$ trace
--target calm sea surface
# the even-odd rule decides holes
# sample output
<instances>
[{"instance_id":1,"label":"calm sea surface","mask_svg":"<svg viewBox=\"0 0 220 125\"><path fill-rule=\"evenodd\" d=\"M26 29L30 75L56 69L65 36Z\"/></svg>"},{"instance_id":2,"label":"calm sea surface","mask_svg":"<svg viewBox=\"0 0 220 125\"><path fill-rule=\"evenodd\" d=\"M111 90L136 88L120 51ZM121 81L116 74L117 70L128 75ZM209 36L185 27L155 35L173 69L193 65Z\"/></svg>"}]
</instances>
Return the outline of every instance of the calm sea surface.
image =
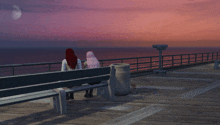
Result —
<instances>
[{"instance_id":1,"label":"calm sea surface","mask_svg":"<svg viewBox=\"0 0 220 125\"><path fill-rule=\"evenodd\" d=\"M57 62L62 61L65 57L65 50L68 48L1 48L0 51L0 65L13 64L36 63L39 62ZM79 58L82 60L86 60L86 52L92 50L97 58L100 60L101 59L112 59L121 58L138 57L153 56L157 56L159 55L159 51L154 48L72 48L77 56ZM218 48L175 48L169 47L161 53L164 55L185 54L195 53L212 52L216 52L220 51L220 47Z\"/></svg>"},{"instance_id":2,"label":"calm sea surface","mask_svg":"<svg viewBox=\"0 0 220 125\"><path fill-rule=\"evenodd\" d=\"M1 48L0 51L0 65L15 64L33 63L46 62L61 62L65 57L65 50L68 48ZM125 58L140 57L153 56L157 56L159 55L159 51L154 48L72 48L75 52L76 56L82 60L86 60L86 52L92 50L97 58L100 60L103 59L110 59ZM0 77L3 76L12 75L14 72L14 75L30 73L45 72L49 71L49 69L48 65L42 65L40 66L35 66L15 67L13 71L12 68L4 68L0 69ZM213 52L219 52L220 48L175 48L169 47L161 53L164 55L186 54L198 53ZM51 65L50 71L56 71L61 70L61 64L54 64L56 65ZM158 58L152 58L153 64L152 63L153 68L157 68L158 66ZM148 69L143 67L148 67L151 65L148 63L144 63L146 64L139 64L138 67L142 67L144 68L138 70L145 70ZM113 63L120 63L120 60L116 61L112 61L104 62L104 66L107 66ZM136 63L136 59L132 59L134 60L123 60L124 63L130 63L128 64ZM150 62L149 58L144 58L137 61L140 63L145 62ZM130 65L131 72L132 71L134 71L137 65L136 64L134 65ZM171 61L164 61L164 68L166 64L171 64ZM175 56L174 59L178 59L181 57L179 56ZM184 61L188 64L188 60L182 60L184 65ZM170 60L170 58L164 58L164 60ZM174 60L178 62L173 62L175 63L179 63L180 61L178 60ZM209 60L211 59L211 55L210 53ZM187 54L185 57L182 58L188 58ZM189 61L194 61L194 59L192 59ZM208 59L204 57L204 61L206 59ZM202 55L198 55L197 57L198 57ZM189 57L194 58L194 56ZM204 54L204 56L207 56L207 55Z\"/></svg>"}]
</instances>

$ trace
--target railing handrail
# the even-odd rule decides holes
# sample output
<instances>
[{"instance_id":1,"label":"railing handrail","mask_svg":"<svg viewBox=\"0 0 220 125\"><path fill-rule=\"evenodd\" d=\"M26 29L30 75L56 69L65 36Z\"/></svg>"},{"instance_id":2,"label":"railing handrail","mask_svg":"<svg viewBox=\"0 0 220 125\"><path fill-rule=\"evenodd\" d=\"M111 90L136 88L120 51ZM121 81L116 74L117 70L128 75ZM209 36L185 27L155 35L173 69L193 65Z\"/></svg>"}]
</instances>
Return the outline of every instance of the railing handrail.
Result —
<instances>
[{"instance_id":1,"label":"railing handrail","mask_svg":"<svg viewBox=\"0 0 220 125\"><path fill-rule=\"evenodd\" d=\"M46 62L32 63L18 64L1 65L0 64L0 68L13 67L29 66L37 65L41 65L56 64L60 64L63 62L61 61L59 62ZM139 57L125 58L108 59L103 59L98 61L108 61L123 60L134 59L141 58L145 58L160 57L158 56L148 56L144 57ZM202 54L215 53L219 53L217 52L208 52L204 53L198 53L184 54L169 55L162 55L162 57L171 56L187 55ZM87 60L81 60L81 62L85 62Z\"/></svg>"},{"instance_id":2,"label":"railing handrail","mask_svg":"<svg viewBox=\"0 0 220 125\"><path fill-rule=\"evenodd\" d=\"M208 52L204 53L197 53L185 54L167 55L162 55L162 59L161 62L156 60L153 61L152 58L159 58L159 56L151 56L139 57L125 58L109 59L105 59L99 60L101 64L101 67L105 66L102 64L108 64L105 62L110 61L115 61L120 60L122 64L123 62L123 60L127 60L134 59L136 60L136 63L129 63L131 66L130 70L136 70L138 73L139 69L144 69L144 67L146 71L151 70L152 70L153 67L157 67L159 65L152 65L153 63L158 62L162 64L161 67L162 68L164 68L164 66L171 65L171 67L173 67L178 66L174 64L180 64L180 66L186 65L182 63L187 63L182 61L186 60L184 59L188 59L188 64L192 64L190 63L193 62L193 64L197 64L196 63L201 61L202 63L211 62L214 60L218 60L218 53L220 52ZM14 76L16 67L31 66L44 65L48 65L48 68L47 66L49 73L51 70L51 68L56 68L51 66L54 64L60 64L63 62L61 61L59 62L44 62L34 63L18 64L0 65L0 68L7 68L7 67L12 69L12 76L13 74ZM150 62L139 62L141 61L137 60L143 58L149 58L150 60ZM164 57L169 57L167 56L172 57L172 60L165 59ZM166 61L172 61L172 64L164 63ZM150 63L149 66L141 66L141 64L147 64ZM180 63L175 63L174 61L176 60L180 60ZM180 56L180 58L176 59L175 60L174 56ZM188 55L188 58L183 58L183 55ZM197 56L198 54L202 54L202 56ZM131 65L136 65L136 68L135 68ZM213 59L214 53L215 55L215 59ZM194 55L194 57L190 57L190 55ZM198 60L198 58L202 58L202 60ZM82 63L86 61L84 60L80 61L82 62ZM192 61L191 60L191 59L196 59ZM205 59L203 58L208 57ZM206 54L206 56L203 55ZM211 58L211 59L208 58L212 57ZM211 55L209 54L212 53ZM3 72L5 72L4 70ZM150 69L147 69L148 68Z\"/></svg>"}]
</instances>

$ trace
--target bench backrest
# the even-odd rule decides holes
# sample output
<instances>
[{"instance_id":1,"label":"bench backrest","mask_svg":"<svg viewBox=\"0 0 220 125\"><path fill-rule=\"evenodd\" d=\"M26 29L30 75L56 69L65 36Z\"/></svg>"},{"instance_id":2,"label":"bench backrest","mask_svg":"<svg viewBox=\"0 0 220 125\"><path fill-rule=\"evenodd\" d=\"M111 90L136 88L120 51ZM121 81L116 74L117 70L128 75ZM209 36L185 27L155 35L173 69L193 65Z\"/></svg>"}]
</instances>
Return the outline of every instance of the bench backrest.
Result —
<instances>
[{"instance_id":1,"label":"bench backrest","mask_svg":"<svg viewBox=\"0 0 220 125\"><path fill-rule=\"evenodd\" d=\"M78 70L66 71L61 71L49 72L32 74L20 75L12 76L0 77L0 98L10 96L39 91L64 87L73 86L79 86L85 83L107 80L110 78L110 67L106 67L87 69Z\"/></svg>"}]
</instances>

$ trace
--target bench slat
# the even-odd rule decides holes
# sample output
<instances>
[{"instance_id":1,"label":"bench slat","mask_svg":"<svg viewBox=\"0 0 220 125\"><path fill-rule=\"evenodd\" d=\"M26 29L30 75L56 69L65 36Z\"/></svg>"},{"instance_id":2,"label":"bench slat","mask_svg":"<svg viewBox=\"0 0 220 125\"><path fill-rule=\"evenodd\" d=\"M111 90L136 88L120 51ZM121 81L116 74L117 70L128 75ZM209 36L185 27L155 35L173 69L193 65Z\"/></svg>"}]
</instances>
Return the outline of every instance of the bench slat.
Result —
<instances>
[{"instance_id":1,"label":"bench slat","mask_svg":"<svg viewBox=\"0 0 220 125\"><path fill-rule=\"evenodd\" d=\"M20 75L12 76L0 77L0 89L14 88L15 87L32 85L42 83L47 83L57 81L72 79L76 79L86 77L93 76L97 76L105 74L110 74L110 67L102 67L100 68L85 69L79 70L65 71L61 71L49 72L32 74Z\"/></svg>"},{"instance_id":2,"label":"bench slat","mask_svg":"<svg viewBox=\"0 0 220 125\"><path fill-rule=\"evenodd\" d=\"M58 96L58 93L56 91L52 90L47 90L45 91L35 92L19 96L10 97L10 98L8 97L4 98L0 98L0 107L4 106L9 105L25 102L39 99L55 96ZM66 89L65 90L66 93L75 92L91 89L96 88L107 86L108 86L108 83L106 82L104 83L102 83L94 85L87 85L81 86L76 88Z\"/></svg>"},{"instance_id":3,"label":"bench slat","mask_svg":"<svg viewBox=\"0 0 220 125\"><path fill-rule=\"evenodd\" d=\"M66 93L75 92L86 90L93 89L93 88L97 88L101 87L108 86L108 85L107 81L106 83L102 83L93 85L86 85L74 88L66 89L65 90Z\"/></svg>"},{"instance_id":4,"label":"bench slat","mask_svg":"<svg viewBox=\"0 0 220 125\"><path fill-rule=\"evenodd\" d=\"M0 107L8 105L10 105L24 102L29 101L40 99L54 96L58 96L58 93L56 91L52 90L45 90L47 91L43 91L31 93L19 96L12 97L8 98L10 97L4 98L0 98Z\"/></svg>"},{"instance_id":5,"label":"bench slat","mask_svg":"<svg viewBox=\"0 0 220 125\"><path fill-rule=\"evenodd\" d=\"M0 92L0 97L4 97L16 95L28 93L40 91L44 90L48 90L57 88L61 88L71 86L80 86L85 83L101 81L108 80L110 78L110 74L106 74L108 75L104 75L89 77L81 78L77 79L73 79L61 81L52 82L48 83L45 83L34 85L20 87L5 89L1 89Z\"/></svg>"},{"instance_id":6,"label":"bench slat","mask_svg":"<svg viewBox=\"0 0 220 125\"><path fill-rule=\"evenodd\" d=\"M58 93L56 91L52 90L44 90L46 91L35 92L27 94L15 96L10 97L0 98L0 107L7 105L10 105L24 102L29 101L45 98L54 96L58 96ZM91 89L96 88L107 86L108 86L108 83L106 82L104 83L102 83L94 85L86 85L74 88L69 89L65 89L65 91L66 93L75 92Z\"/></svg>"}]
</instances>

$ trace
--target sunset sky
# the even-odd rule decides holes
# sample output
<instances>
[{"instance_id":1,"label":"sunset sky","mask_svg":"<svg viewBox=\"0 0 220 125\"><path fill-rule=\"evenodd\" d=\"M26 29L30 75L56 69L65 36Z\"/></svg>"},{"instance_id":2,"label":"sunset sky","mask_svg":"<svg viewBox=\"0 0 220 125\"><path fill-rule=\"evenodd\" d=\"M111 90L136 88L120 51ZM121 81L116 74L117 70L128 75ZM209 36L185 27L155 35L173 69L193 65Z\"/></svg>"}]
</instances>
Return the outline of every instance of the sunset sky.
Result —
<instances>
[{"instance_id":1,"label":"sunset sky","mask_svg":"<svg viewBox=\"0 0 220 125\"><path fill-rule=\"evenodd\" d=\"M13 46L24 47L33 46L62 46L85 47L150 47L154 44L168 44L169 47L220 47L220 0L1 0L0 5L0 47ZM22 14L20 18L16 20L9 18L13 8L13 4L19 7Z\"/></svg>"}]
</instances>

